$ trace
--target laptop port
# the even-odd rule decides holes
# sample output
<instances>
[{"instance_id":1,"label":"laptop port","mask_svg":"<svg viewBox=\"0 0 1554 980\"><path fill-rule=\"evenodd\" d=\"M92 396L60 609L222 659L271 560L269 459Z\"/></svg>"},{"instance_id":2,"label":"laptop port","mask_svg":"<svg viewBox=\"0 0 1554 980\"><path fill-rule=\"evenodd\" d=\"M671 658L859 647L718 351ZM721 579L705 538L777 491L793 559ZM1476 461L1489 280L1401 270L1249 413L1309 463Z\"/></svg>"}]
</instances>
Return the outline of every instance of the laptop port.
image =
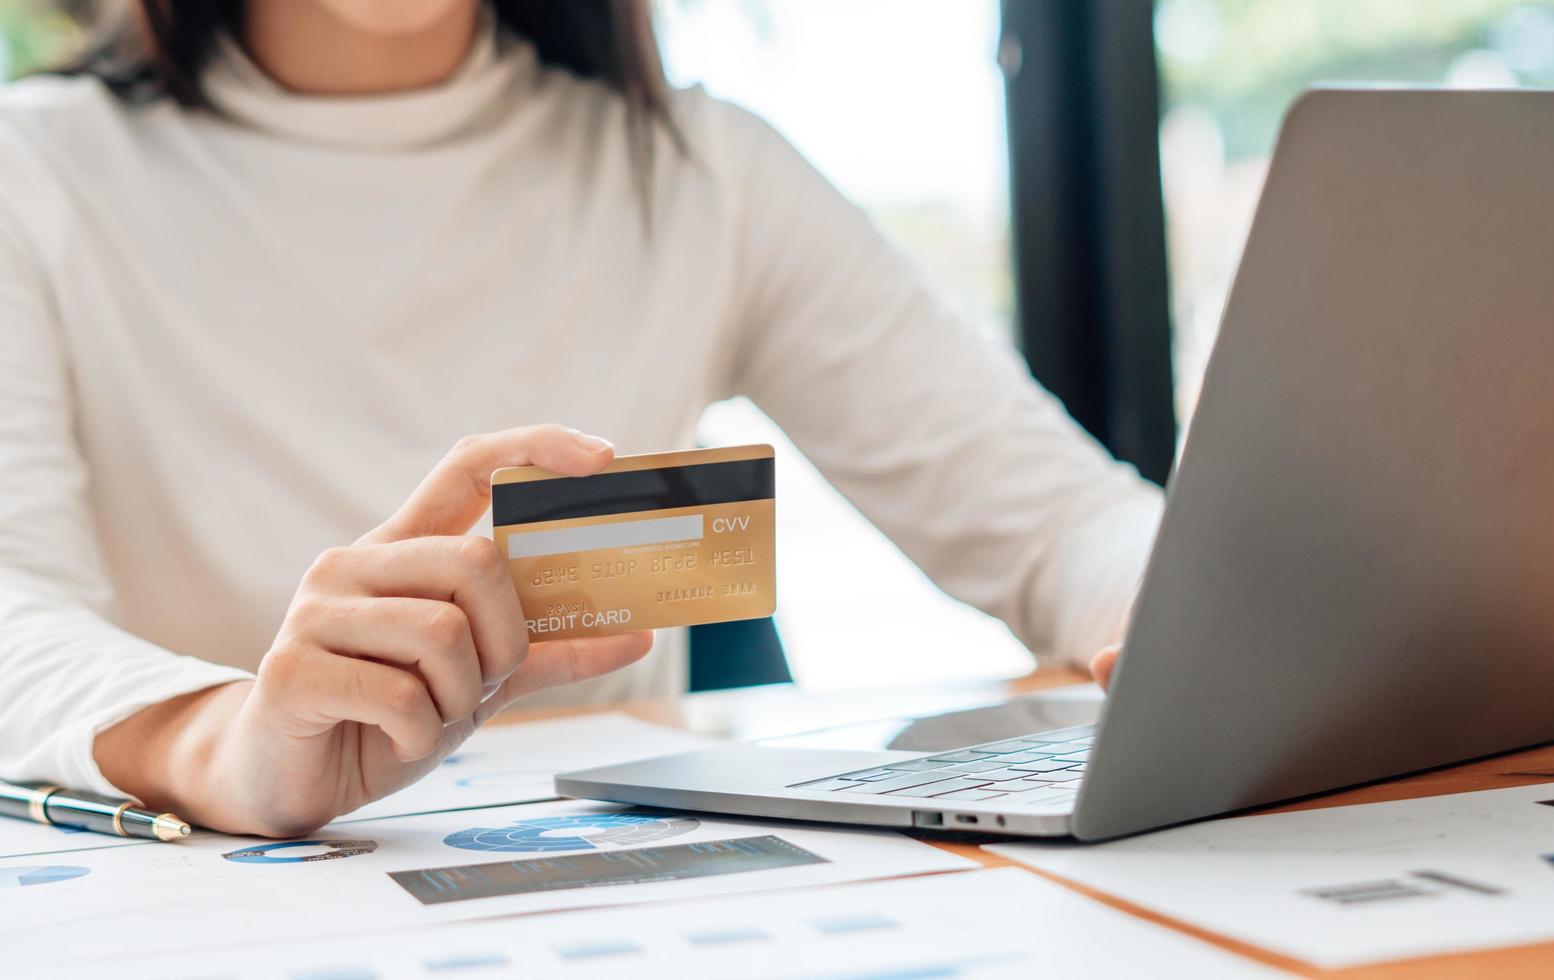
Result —
<instances>
[{"instance_id":1,"label":"laptop port","mask_svg":"<svg viewBox=\"0 0 1554 980\"><path fill-rule=\"evenodd\" d=\"M979 821L979 816L970 814L958 814L954 816L956 821L963 824L969 824L976 825Z\"/></svg>"},{"instance_id":2,"label":"laptop port","mask_svg":"<svg viewBox=\"0 0 1554 980\"><path fill-rule=\"evenodd\" d=\"M943 814L938 812L918 811L912 811L912 826L917 827L942 827L944 823Z\"/></svg>"}]
</instances>

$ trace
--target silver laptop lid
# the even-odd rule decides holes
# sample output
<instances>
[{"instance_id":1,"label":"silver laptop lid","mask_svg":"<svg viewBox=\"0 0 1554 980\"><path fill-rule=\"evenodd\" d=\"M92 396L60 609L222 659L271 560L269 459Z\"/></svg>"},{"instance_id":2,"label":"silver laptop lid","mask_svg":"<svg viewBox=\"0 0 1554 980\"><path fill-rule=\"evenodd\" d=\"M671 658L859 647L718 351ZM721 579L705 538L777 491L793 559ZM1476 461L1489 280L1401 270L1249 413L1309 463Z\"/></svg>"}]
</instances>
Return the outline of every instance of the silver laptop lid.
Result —
<instances>
[{"instance_id":1,"label":"silver laptop lid","mask_svg":"<svg viewBox=\"0 0 1554 980\"><path fill-rule=\"evenodd\" d=\"M1288 117L1225 317L1075 817L1077 836L1097 839L1554 739L1554 93L1332 90L1306 95Z\"/></svg>"}]
</instances>

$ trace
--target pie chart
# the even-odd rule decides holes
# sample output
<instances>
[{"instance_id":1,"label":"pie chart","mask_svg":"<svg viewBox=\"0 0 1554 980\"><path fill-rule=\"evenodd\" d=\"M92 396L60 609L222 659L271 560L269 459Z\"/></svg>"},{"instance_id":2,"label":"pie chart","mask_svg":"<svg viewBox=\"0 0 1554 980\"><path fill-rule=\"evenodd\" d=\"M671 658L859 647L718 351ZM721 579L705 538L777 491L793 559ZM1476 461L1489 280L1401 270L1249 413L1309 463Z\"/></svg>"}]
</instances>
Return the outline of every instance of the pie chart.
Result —
<instances>
[{"instance_id":1,"label":"pie chart","mask_svg":"<svg viewBox=\"0 0 1554 980\"><path fill-rule=\"evenodd\" d=\"M685 834L700 826L698 819L670 814L637 812L570 815L519 820L500 828L474 827L451 834L443 840L446 845L467 850L528 853L591 850L606 845L631 845L648 843Z\"/></svg>"},{"instance_id":2,"label":"pie chart","mask_svg":"<svg viewBox=\"0 0 1554 980\"><path fill-rule=\"evenodd\" d=\"M377 842L372 840L319 839L315 840L279 841L224 853L223 858L234 862L252 864L292 864L341 859L363 854L373 853L377 848Z\"/></svg>"},{"instance_id":3,"label":"pie chart","mask_svg":"<svg viewBox=\"0 0 1554 980\"><path fill-rule=\"evenodd\" d=\"M0 868L0 888L29 886L46 884L78 878L91 873L89 868L77 866L50 865L52 866L24 866Z\"/></svg>"}]
</instances>

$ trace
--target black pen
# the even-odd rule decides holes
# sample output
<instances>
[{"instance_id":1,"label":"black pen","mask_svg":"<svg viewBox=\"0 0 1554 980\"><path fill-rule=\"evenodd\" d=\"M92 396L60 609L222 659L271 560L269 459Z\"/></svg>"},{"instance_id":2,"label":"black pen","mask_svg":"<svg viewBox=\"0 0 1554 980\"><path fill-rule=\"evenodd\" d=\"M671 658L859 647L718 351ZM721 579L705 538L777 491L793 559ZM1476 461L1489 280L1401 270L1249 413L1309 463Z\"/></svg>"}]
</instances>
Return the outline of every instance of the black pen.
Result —
<instances>
[{"instance_id":1,"label":"black pen","mask_svg":"<svg viewBox=\"0 0 1554 980\"><path fill-rule=\"evenodd\" d=\"M191 835L191 826L171 813L158 814L138 806L139 801L119 799L84 791L74 791L43 783L0 783L0 814L63 827L72 827L123 837L135 837L164 841L176 841Z\"/></svg>"}]
</instances>

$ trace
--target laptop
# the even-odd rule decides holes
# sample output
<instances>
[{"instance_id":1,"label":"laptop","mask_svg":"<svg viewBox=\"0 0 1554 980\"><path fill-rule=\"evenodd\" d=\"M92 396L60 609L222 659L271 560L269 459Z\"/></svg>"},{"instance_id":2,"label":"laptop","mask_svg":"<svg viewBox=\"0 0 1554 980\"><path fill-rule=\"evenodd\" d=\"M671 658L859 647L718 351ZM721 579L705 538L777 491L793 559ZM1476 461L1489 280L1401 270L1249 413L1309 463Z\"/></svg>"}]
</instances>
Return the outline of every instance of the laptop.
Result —
<instances>
[{"instance_id":1,"label":"laptop","mask_svg":"<svg viewBox=\"0 0 1554 980\"><path fill-rule=\"evenodd\" d=\"M735 745L560 775L556 787L567 796L681 809L887 827L941 827L1021 836L1107 839L1554 740L1554 92L1334 89L1308 92L1287 115L1235 282L1100 724L1036 732L935 754Z\"/></svg>"}]
</instances>

